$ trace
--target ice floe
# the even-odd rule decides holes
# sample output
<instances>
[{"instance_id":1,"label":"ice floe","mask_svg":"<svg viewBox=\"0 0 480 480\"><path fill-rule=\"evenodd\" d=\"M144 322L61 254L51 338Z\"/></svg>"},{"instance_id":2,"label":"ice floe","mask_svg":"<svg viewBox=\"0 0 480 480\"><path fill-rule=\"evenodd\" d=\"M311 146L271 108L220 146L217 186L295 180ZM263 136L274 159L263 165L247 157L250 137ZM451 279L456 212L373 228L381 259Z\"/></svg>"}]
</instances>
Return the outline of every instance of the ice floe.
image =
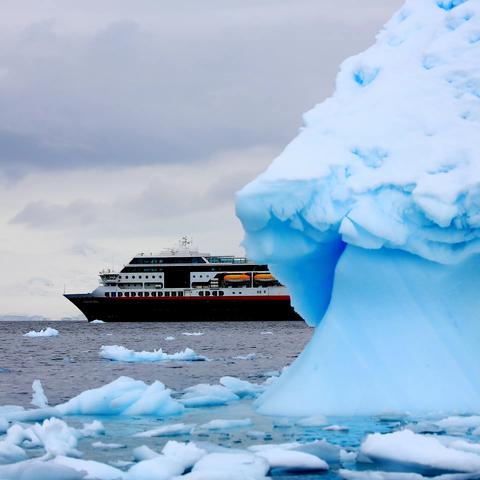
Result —
<instances>
[{"instance_id":1,"label":"ice floe","mask_svg":"<svg viewBox=\"0 0 480 480\"><path fill-rule=\"evenodd\" d=\"M235 377L228 376L220 377L220 384L222 385L233 393L241 398L250 397L254 398L264 391L265 387L262 385L254 384L245 380L242 380Z\"/></svg>"},{"instance_id":2,"label":"ice floe","mask_svg":"<svg viewBox=\"0 0 480 480\"><path fill-rule=\"evenodd\" d=\"M102 324L107 323L103 321L98 319L96 319L92 321L91 320L90 324Z\"/></svg>"},{"instance_id":3,"label":"ice floe","mask_svg":"<svg viewBox=\"0 0 480 480\"><path fill-rule=\"evenodd\" d=\"M234 401L239 400L240 397L228 389L221 385L199 384L185 389L180 401L185 407L201 407L225 405Z\"/></svg>"},{"instance_id":4,"label":"ice floe","mask_svg":"<svg viewBox=\"0 0 480 480\"><path fill-rule=\"evenodd\" d=\"M149 385L141 381L122 376L110 383L97 388L85 391L63 404L57 406L56 408L62 415L124 415L128 416L147 415L169 416L181 413L184 409L183 405L171 397L171 390L166 388L163 383L156 381Z\"/></svg>"},{"instance_id":5,"label":"ice floe","mask_svg":"<svg viewBox=\"0 0 480 480\"><path fill-rule=\"evenodd\" d=\"M41 383L40 380L37 379L33 381L32 386L33 394L31 404L35 406L40 408L44 408L48 406L48 400L45 394Z\"/></svg>"},{"instance_id":6,"label":"ice floe","mask_svg":"<svg viewBox=\"0 0 480 480\"><path fill-rule=\"evenodd\" d=\"M480 472L480 455L445 446L438 438L417 434L407 429L400 431L384 434L377 433L368 435L361 444L360 452L372 461L383 464L404 465L411 467L420 473L464 472Z\"/></svg>"},{"instance_id":7,"label":"ice floe","mask_svg":"<svg viewBox=\"0 0 480 480\"><path fill-rule=\"evenodd\" d=\"M210 430L226 430L240 428L249 427L253 425L253 422L248 417L244 419L215 419L208 422L200 426L201 429Z\"/></svg>"},{"instance_id":8,"label":"ice floe","mask_svg":"<svg viewBox=\"0 0 480 480\"><path fill-rule=\"evenodd\" d=\"M204 332L183 332L182 335L189 336L203 336L204 334Z\"/></svg>"},{"instance_id":9,"label":"ice floe","mask_svg":"<svg viewBox=\"0 0 480 480\"><path fill-rule=\"evenodd\" d=\"M121 449L126 448L126 444L112 443L105 442L99 441L91 443L93 444L90 445L94 448L105 450L116 449Z\"/></svg>"},{"instance_id":10,"label":"ice floe","mask_svg":"<svg viewBox=\"0 0 480 480\"><path fill-rule=\"evenodd\" d=\"M167 425L141 432L135 434L134 437L164 437L171 436L190 435L195 427L195 424L176 423Z\"/></svg>"},{"instance_id":11,"label":"ice floe","mask_svg":"<svg viewBox=\"0 0 480 480\"><path fill-rule=\"evenodd\" d=\"M172 361L204 361L208 359L204 356L196 354L191 348L186 348L182 351L171 354L165 353L160 347L158 350L148 351L140 351L138 352L119 345L112 345L108 346L102 346L100 350L100 356L103 358L114 361L125 362L149 362Z\"/></svg>"},{"instance_id":12,"label":"ice floe","mask_svg":"<svg viewBox=\"0 0 480 480\"><path fill-rule=\"evenodd\" d=\"M254 353L248 353L250 354L243 355L239 355L232 357L233 359L246 360L252 360L256 358L256 354Z\"/></svg>"},{"instance_id":13,"label":"ice floe","mask_svg":"<svg viewBox=\"0 0 480 480\"><path fill-rule=\"evenodd\" d=\"M328 464L323 460L311 454L299 451L276 448L260 450L257 455L266 459L271 469L277 469L299 471L324 470L328 470L329 468Z\"/></svg>"},{"instance_id":14,"label":"ice floe","mask_svg":"<svg viewBox=\"0 0 480 480\"><path fill-rule=\"evenodd\" d=\"M30 338L37 337L49 337L58 336L59 334L58 330L55 329L50 327L45 328L39 331L32 330L22 336L27 337L32 337Z\"/></svg>"}]
</instances>

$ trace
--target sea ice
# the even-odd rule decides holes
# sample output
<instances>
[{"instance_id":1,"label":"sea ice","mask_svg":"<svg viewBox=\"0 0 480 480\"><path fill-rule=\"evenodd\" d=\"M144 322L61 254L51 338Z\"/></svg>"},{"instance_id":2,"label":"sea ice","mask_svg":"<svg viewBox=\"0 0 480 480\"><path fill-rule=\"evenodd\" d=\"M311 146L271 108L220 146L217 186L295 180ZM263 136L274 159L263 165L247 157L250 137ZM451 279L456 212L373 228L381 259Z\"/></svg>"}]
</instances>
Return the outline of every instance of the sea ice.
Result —
<instances>
[{"instance_id":1,"label":"sea ice","mask_svg":"<svg viewBox=\"0 0 480 480\"><path fill-rule=\"evenodd\" d=\"M27 456L25 452L22 448L7 440L0 440L0 465L5 464L9 464L21 461L27 459Z\"/></svg>"},{"instance_id":2,"label":"sea ice","mask_svg":"<svg viewBox=\"0 0 480 480\"><path fill-rule=\"evenodd\" d=\"M210 430L224 430L240 428L249 427L253 425L253 422L248 418L244 419L233 419L229 420L221 419L215 419L208 422L200 426L201 429Z\"/></svg>"},{"instance_id":3,"label":"sea ice","mask_svg":"<svg viewBox=\"0 0 480 480\"><path fill-rule=\"evenodd\" d=\"M175 423L176 424L171 424L152 429L134 434L134 437L164 437L171 436L190 435L195 427L195 424Z\"/></svg>"},{"instance_id":4,"label":"sea ice","mask_svg":"<svg viewBox=\"0 0 480 480\"><path fill-rule=\"evenodd\" d=\"M32 386L33 394L31 404L40 408L44 408L48 406L48 400L45 394L41 383L40 380L37 379L33 381Z\"/></svg>"},{"instance_id":5,"label":"sea ice","mask_svg":"<svg viewBox=\"0 0 480 480\"><path fill-rule=\"evenodd\" d=\"M244 355L240 355L232 357L233 359L248 360L252 360L256 358L256 354L254 353L249 353L251 354Z\"/></svg>"},{"instance_id":6,"label":"sea ice","mask_svg":"<svg viewBox=\"0 0 480 480\"><path fill-rule=\"evenodd\" d=\"M166 457L182 465L185 470L191 469L202 457L206 455L206 451L200 448L194 442L182 443L171 440L165 444L162 450L162 454Z\"/></svg>"},{"instance_id":7,"label":"sea ice","mask_svg":"<svg viewBox=\"0 0 480 480\"><path fill-rule=\"evenodd\" d=\"M132 466L128 471L127 480L171 480L172 478L182 474L185 469L181 464L174 460L163 455L159 455L154 458L148 460L144 460Z\"/></svg>"},{"instance_id":8,"label":"sea ice","mask_svg":"<svg viewBox=\"0 0 480 480\"><path fill-rule=\"evenodd\" d=\"M96 319L88 323L93 324L102 324L107 323L103 321L98 319Z\"/></svg>"},{"instance_id":9,"label":"sea ice","mask_svg":"<svg viewBox=\"0 0 480 480\"><path fill-rule=\"evenodd\" d=\"M86 479L87 475L85 471L82 472L65 466L39 460L32 459L24 461L9 465L0 465L0 478L7 480L79 480Z\"/></svg>"},{"instance_id":10,"label":"sea ice","mask_svg":"<svg viewBox=\"0 0 480 480\"><path fill-rule=\"evenodd\" d=\"M129 362L147 362L170 361L203 361L208 359L206 357L196 354L192 349L188 348L182 351L171 354L164 353L161 348L153 351L145 351L137 352L118 345L112 345L110 346L102 346L100 350L100 356L103 358L114 361Z\"/></svg>"},{"instance_id":11,"label":"sea ice","mask_svg":"<svg viewBox=\"0 0 480 480\"><path fill-rule=\"evenodd\" d=\"M55 329L50 327L45 328L47 329L43 329L39 331L36 331L32 330L22 336L26 337L49 337L58 336L59 334L58 330Z\"/></svg>"},{"instance_id":12,"label":"sea ice","mask_svg":"<svg viewBox=\"0 0 480 480\"><path fill-rule=\"evenodd\" d=\"M480 41L471 41L480 30L480 3L476 0L457 1L409 0L382 29L371 48L344 61L337 76L335 93L304 116L304 128L267 170L237 194L237 213L246 232L244 243L249 257L268 264L275 277L288 287L295 310L317 331L299 358L257 401L259 412L274 415L334 415L375 414L385 410L418 414L433 412L479 412L480 408L480 332L478 326L480 270Z\"/></svg>"},{"instance_id":13,"label":"sea ice","mask_svg":"<svg viewBox=\"0 0 480 480\"><path fill-rule=\"evenodd\" d=\"M271 469L277 469L299 471L324 470L328 470L329 468L328 464L323 460L313 455L299 451L270 448L257 452L257 455L266 459Z\"/></svg>"},{"instance_id":14,"label":"sea ice","mask_svg":"<svg viewBox=\"0 0 480 480\"><path fill-rule=\"evenodd\" d=\"M183 395L179 401L186 407L204 407L225 405L234 401L239 400L239 396L235 394L228 389L221 385L200 384L186 388Z\"/></svg>"},{"instance_id":15,"label":"sea ice","mask_svg":"<svg viewBox=\"0 0 480 480\"><path fill-rule=\"evenodd\" d=\"M403 430L387 434L376 433L368 435L361 444L360 452L372 461L384 464L405 465L416 470L420 473L465 472L480 472L480 455L451 448L444 445L437 438L416 434L409 430Z\"/></svg>"},{"instance_id":16,"label":"sea ice","mask_svg":"<svg viewBox=\"0 0 480 480\"><path fill-rule=\"evenodd\" d=\"M128 416L141 415L169 416L181 413L184 409L183 405L171 397L171 390L167 389L161 382L156 381L149 385L143 382L126 377L119 377L117 380L98 388L85 391L63 404L57 406L56 408L62 415L124 415Z\"/></svg>"},{"instance_id":17,"label":"sea ice","mask_svg":"<svg viewBox=\"0 0 480 480\"><path fill-rule=\"evenodd\" d=\"M92 447L99 449L105 450L116 449L121 449L126 448L126 444L110 443L105 443L101 441L91 443Z\"/></svg>"},{"instance_id":18,"label":"sea ice","mask_svg":"<svg viewBox=\"0 0 480 480\"><path fill-rule=\"evenodd\" d=\"M220 378L220 384L222 385L233 393L241 398L250 397L255 397L264 391L265 387L261 385L256 384L230 376L225 376Z\"/></svg>"},{"instance_id":19,"label":"sea ice","mask_svg":"<svg viewBox=\"0 0 480 480\"><path fill-rule=\"evenodd\" d=\"M189 336L200 336L204 335L204 332L183 332L182 335Z\"/></svg>"},{"instance_id":20,"label":"sea ice","mask_svg":"<svg viewBox=\"0 0 480 480\"><path fill-rule=\"evenodd\" d=\"M165 337L166 342L167 341L171 341L175 340L175 337L173 336L169 336Z\"/></svg>"},{"instance_id":21,"label":"sea ice","mask_svg":"<svg viewBox=\"0 0 480 480\"><path fill-rule=\"evenodd\" d=\"M107 464L91 460L85 460L61 456L56 456L51 462L57 465L67 467L81 473L82 472L86 473L85 480L95 480L99 479L104 480L121 480L125 478L124 472Z\"/></svg>"}]
</instances>

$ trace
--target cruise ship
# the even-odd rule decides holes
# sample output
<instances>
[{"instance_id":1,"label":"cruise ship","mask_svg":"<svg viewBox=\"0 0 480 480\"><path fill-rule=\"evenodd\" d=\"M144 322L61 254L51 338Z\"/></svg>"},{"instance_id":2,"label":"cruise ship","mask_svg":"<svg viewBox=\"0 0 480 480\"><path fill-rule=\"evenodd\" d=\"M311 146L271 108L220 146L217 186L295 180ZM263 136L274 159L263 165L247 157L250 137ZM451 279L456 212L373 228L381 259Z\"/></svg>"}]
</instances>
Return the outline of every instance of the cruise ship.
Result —
<instances>
[{"instance_id":1,"label":"cruise ship","mask_svg":"<svg viewBox=\"0 0 480 480\"><path fill-rule=\"evenodd\" d=\"M119 271L107 270L100 272L100 285L90 293L64 294L66 298L79 308L89 321L98 320L109 322L132 321L166 322L171 321L231 321L302 320L290 305L290 297L286 288L277 281L270 272L267 265L256 264L243 257L231 256L214 256L194 250L187 238L183 238L178 248L165 250L158 254L139 253Z\"/></svg>"}]
</instances>

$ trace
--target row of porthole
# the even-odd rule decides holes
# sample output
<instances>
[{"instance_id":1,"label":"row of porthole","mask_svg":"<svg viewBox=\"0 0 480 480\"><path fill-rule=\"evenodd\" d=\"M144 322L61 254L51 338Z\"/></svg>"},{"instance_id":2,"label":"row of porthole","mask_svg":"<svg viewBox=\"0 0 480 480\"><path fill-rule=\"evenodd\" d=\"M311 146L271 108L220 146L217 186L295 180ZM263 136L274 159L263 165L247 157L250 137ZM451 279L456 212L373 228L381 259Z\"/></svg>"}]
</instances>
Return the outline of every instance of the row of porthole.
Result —
<instances>
[{"instance_id":1,"label":"row of porthole","mask_svg":"<svg viewBox=\"0 0 480 480\"><path fill-rule=\"evenodd\" d=\"M208 291L199 291L199 296L211 296L209 295L216 296L223 296L224 294L224 292L222 291L213 291L211 292L207 290Z\"/></svg>"},{"instance_id":2,"label":"row of porthole","mask_svg":"<svg viewBox=\"0 0 480 480\"><path fill-rule=\"evenodd\" d=\"M127 275L123 276L125 277L121 276L120 277L121 281L123 278L127 279L130 277ZM150 277L153 279L157 278L157 276L153 275ZM131 278L134 279L137 277L135 275L131 275ZM139 275L138 277L139 279L143 278L142 275ZM145 279L149 279L149 276L147 275L146 274ZM158 278L162 278L162 276L160 275L158 275Z\"/></svg>"},{"instance_id":3,"label":"row of porthole","mask_svg":"<svg viewBox=\"0 0 480 480\"><path fill-rule=\"evenodd\" d=\"M183 292L179 291L180 292L157 292L105 292L105 297L109 298L132 297L178 297L183 297Z\"/></svg>"}]
</instances>

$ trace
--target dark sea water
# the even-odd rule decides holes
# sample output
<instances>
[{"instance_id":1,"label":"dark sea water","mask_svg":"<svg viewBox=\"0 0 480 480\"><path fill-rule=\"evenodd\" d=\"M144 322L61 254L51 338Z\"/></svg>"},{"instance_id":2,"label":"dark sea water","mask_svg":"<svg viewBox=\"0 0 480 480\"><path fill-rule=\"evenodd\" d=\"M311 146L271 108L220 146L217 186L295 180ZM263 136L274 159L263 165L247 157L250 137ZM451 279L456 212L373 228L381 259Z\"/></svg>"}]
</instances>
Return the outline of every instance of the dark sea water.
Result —
<instances>
[{"instance_id":1,"label":"dark sea water","mask_svg":"<svg viewBox=\"0 0 480 480\"><path fill-rule=\"evenodd\" d=\"M0 404L28 405L31 399L31 386L34 379L40 379L51 404L56 404L65 401L84 390L105 384L123 375L148 382L159 380L176 391L199 383L217 383L220 377L229 375L260 383L265 380L264 373L279 370L291 363L303 349L313 332L304 322L292 322L249 322L129 323L89 324L85 322L0 322ZM117 363L100 358L99 352L101 345L120 345L135 351L161 349L168 353L174 353L189 347L199 354L210 358L212 362ZM59 337L29 338L22 335L32 330L38 331L51 326L59 331ZM251 360L234 359L235 356L244 356L254 352L255 358ZM202 332L201 336L181 335L187 332ZM165 341L166 336L176 337L174 341Z\"/></svg>"}]
</instances>

